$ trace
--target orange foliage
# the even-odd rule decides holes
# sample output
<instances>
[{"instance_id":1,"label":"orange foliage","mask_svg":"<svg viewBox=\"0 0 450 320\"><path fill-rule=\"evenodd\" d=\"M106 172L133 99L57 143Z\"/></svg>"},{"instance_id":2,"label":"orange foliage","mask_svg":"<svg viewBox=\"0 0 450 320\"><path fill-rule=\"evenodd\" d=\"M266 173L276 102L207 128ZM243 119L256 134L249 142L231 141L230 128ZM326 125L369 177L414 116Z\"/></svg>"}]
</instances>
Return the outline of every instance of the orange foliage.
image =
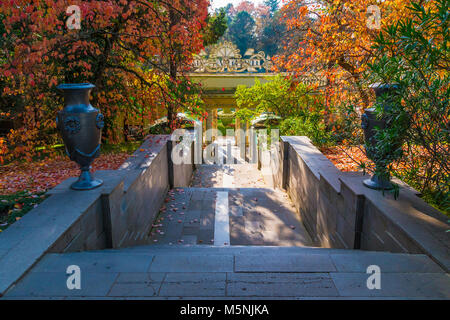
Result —
<instances>
[{"instance_id":1,"label":"orange foliage","mask_svg":"<svg viewBox=\"0 0 450 320\"><path fill-rule=\"evenodd\" d=\"M328 0L322 1L318 4L310 4L310 1L300 0L289 0L282 9L282 18L287 28L287 34L283 46L283 53L274 58L277 70L286 70L297 77L314 74L326 83L325 88L317 88L324 91L329 105L337 104L341 101L347 101L351 100L362 108L368 107L372 101L371 93L363 76L374 56L371 46L379 30L368 27L368 7L372 4L366 0ZM409 0L388 0L374 3L381 9L381 27L405 15L406 10Z\"/></svg>"},{"instance_id":2,"label":"orange foliage","mask_svg":"<svg viewBox=\"0 0 450 320\"><path fill-rule=\"evenodd\" d=\"M321 152L340 170L344 172L352 172L361 171L362 169L360 165L361 163L365 163L372 167L373 163L368 159L365 153L361 147L355 147L357 146L350 147L346 147L329 147L321 148Z\"/></svg>"},{"instance_id":3,"label":"orange foliage","mask_svg":"<svg viewBox=\"0 0 450 320\"><path fill-rule=\"evenodd\" d=\"M177 87L176 76L183 77L183 72L192 59L193 54L199 52L203 46L201 31L207 16L208 0L117 1L45 0L13 0L1 2L0 11L6 31L3 35L0 51L0 95L15 101L16 115L22 125L10 133L7 142L11 148L10 158L21 158L29 160L37 153L36 146L46 146L61 142L56 132L55 115L62 107L62 97L55 87L61 82L90 82L96 85L90 102L105 115L104 137L111 143L118 140L120 126L116 122L120 115L126 121L155 119L158 113L152 110L159 106L174 108L183 107L184 98L170 93L167 81ZM81 10L81 30L69 30L66 26L67 16L66 9L71 5L78 5Z\"/></svg>"},{"instance_id":4,"label":"orange foliage","mask_svg":"<svg viewBox=\"0 0 450 320\"><path fill-rule=\"evenodd\" d=\"M321 152L341 171L346 172L352 172L363 171L361 164L365 166L367 173L371 173L374 168L374 163L369 159L368 159L363 146L335 146L321 148ZM426 168L425 164L429 159L429 154L425 148L416 146L409 150L407 146L403 146L404 152L408 155L404 158L391 164L397 176L401 178L408 177L408 172L415 172L416 177L425 177L426 175L424 168Z\"/></svg>"},{"instance_id":5,"label":"orange foliage","mask_svg":"<svg viewBox=\"0 0 450 320\"><path fill-rule=\"evenodd\" d=\"M74 162L70 161L67 157L55 157L55 158L32 163L14 163L0 167L0 194L11 194L19 191L26 190L32 193L45 191L54 187L68 178L78 176L80 171L78 165ZM93 171L100 170L117 170L123 162L130 156L125 153L102 155L93 163Z\"/></svg>"},{"instance_id":6,"label":"orange foliage","mask_svg":"<svg viewBox=\"0 0 450 320\"><path fill-rule=\"evenodd\" d=\"M7 150L6 142L4 138L0 138L0 164L3 164L4 162L4 157L6 156Z\"/></svg>"}]
</instances>

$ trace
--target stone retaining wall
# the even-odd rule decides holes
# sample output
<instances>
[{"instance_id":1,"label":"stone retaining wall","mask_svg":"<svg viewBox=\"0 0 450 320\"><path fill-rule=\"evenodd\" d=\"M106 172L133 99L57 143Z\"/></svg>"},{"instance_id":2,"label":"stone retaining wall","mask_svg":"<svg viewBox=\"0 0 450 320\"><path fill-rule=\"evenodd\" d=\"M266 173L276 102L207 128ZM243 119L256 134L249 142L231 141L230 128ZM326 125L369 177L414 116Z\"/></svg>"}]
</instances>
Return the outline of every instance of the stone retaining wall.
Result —
<instances>
[{"instance_id":1,"label":"stone retaining wall","mask_svg":"<svg viewBox=\"0 0 450 320\"><path fill-rule=\"evenodd\" d=\"M450 268L450 234L446 231L450 228L444 215L424 202L413 189L401 181L395 180L400 186L400 196L396 200L391 193L384 193L364 187L362 181L368 177L358 173L345 173L338 170L310 141L307 137L282 137L278 149L272 152L270 166L272 170L272 179L276 187L285 188L294 203L309 233L318 246L330 248L341 248L410 253L423 253L428 255L438 263L448 272Z\"/></svg>"},{"instance_id":2,"label":"stone retaining wall","mask_svg":"<svg viewBox=\"0 0 450 320\"><path fill-rule=\"evenodd\" d=\"M186 160L191 162L187 163L182 163L173 167L174 175L174 180L173 185L175 188L178 187L185 187L190 185L193 173L195 168L192 164L194 164L194 142L192 142L191 145L191 150ZM192 139L194 138L193 136Z\"/></svg>"},{"instance_id":3,"label":"stone retaining wall","mask_svg":"<svg viewBox=\"0 0 450 320\"><path fill-rule=\"evenodd\" d=\"M169 179L168 136L152 136L117 170L96 171L94 176L105 181L101 187L87 191L77 191L70 189L70 185L78 178L69 178L47 193L51 195L37 207L0 234L0 296L12 285L16 282L46 253L59 253L110 248L118 248L148 243L149 232L169 188ZM173 181L175 186L184 187L189 183L194 167L193 165L173 165Z\"/></svg>"}]
</instances>

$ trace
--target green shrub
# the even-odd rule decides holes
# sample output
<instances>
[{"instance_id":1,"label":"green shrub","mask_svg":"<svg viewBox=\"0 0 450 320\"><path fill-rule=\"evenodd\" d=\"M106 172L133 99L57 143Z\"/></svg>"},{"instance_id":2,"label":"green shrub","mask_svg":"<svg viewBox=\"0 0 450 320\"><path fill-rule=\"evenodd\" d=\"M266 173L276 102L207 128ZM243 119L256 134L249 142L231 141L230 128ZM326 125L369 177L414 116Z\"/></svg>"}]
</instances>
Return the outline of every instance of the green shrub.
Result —
<instances>
[{"instance_id":1,"label":"green shrub","mask_svg":"<svg viewBox=\"0 0 450 320\"><path fill-rule=\"evenodd\" d=\"M449 125L450 109L449 104L450 88L449 59L450 55L449 14L449 0L430 1L428 7L413 2L409 8L410 17L396 21L382 29L373 46L378 58L370 65L372 82L390 83L397 84L394 97L385 95L377 106L377 112L391 118L389 129L378 132L378 143L376 147L381 150L391 148L394 140L405 139L402 157L399 161L402 166L390 168L392 174L400 177L424 194L425 198L432 199L440 208L448 213L450 206L450 165L449 148L450 136ZM381 106L386 104L393 98L397 99L398 103L392 103L390 110L384 110Z\"/></svg>"},{"instance_id":2,"label":"green shrub","mask_svg":"<svg viewBox=\"0 0 450 320\"><path fill-rule=\"evenodd\" d=\"M321 120L319 116L312 116L310 117L291 117L284 120L280 123L280 135L303 136L308 136L315 145L319 147L327 145L331 142L331 137L330 133L326 132L325 126Z\"/></svg>"},{"instance_id":3,"label":"green shrub","mask_svg":"<svg viewBox=\"0 0 450 320\"><path fill-rule=\"evenodd\" d=\"M26 191L21 191L14 194L6 195L0 195L0 231L4 230L23 216L48 197L45 192L41 192L33 194L25 190Z\"/></svg>"},{"instance_id":4,"label":"green shrub","mask_svg":"<svg viewBox=\"0 0 450 320\"><path fill-rule=\"evenodd\" d=\"M235 113L225 113L222 111L220 112L218 112L218 119L222 122L225 127L227 127L231 124L232 124L236 116Z\"/></svg>"},{"instance_id":5,"label":"green shrub","mask_svg":"<svg viewBox=\"0 0 450 320\"><path fill-rule=\"evenodd\" d=\"M236 102L239 109L237 113L244 108L253 109L258 113L267 112L274 112L275 114L284 118L297 116L302 112L308 111L323 102L323 97L313 93L313 89L302 83L297 82L285 76L277 75L266 82L262 83L256 78L255 83L252 87L247 87L243 85L238 86L235 93Z\"/></svg>"},{"instance_id":6,"label":"green shrub","mask_svg":"<svg viewBox=\"0 0 450 320\"><path fill-rule=\"evenodd\" d=\"M217 128L221 133L224 136L226 136L226 129L224 125L220 122L218 122L217 127Z\"/></svg>"}]
</instances>

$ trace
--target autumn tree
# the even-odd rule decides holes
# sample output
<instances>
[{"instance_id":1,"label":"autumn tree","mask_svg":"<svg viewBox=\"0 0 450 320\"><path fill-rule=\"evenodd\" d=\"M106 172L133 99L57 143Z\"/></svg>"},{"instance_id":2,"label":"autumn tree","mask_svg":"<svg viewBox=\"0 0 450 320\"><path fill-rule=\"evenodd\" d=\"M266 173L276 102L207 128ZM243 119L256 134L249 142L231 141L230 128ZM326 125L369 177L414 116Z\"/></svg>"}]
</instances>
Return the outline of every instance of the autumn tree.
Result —
<instances>
[{"instance_id":1,"label":"autumn tree","mask_svg":"<svg viewBox=\"0 0 450 320\"><path fill-rule=\"evenodd\" d=\"M204 46L201 31L205 24L207 16L207 9L208 1L202 0L191 1L189 0L176 0L162 3L161 11L163 12L162 17L160 17L154 45L157 50L156 56L160 57L157 63L152 63L153 67L163 71L168 77L168 87L169 95L164 97L166 101L169 100L167 104L167 116L170 128L175 130L177 108L181 106L180 102L173 98L173 93L177 91L177 87L184 81L180 77L184 75L188 69L193 57L193 53L199 53ZM193 85L186 79L187 85L183 86L189 90ZM182 93L183 100L186 95Z\"/></svg>"},{"instance_id":2,"label":"autumn tree","mask_svg":"<svg viewBox=\"0 0 450 320\"><path fill-rule=\"evenodd\" d=\"M265 52L267 56L273 57L279 52L281 45L280 39L284 38L285 30L285 26L280 20L280 12L278 11L272 13L272 10L270 16L266 16L261 24L260 31L258 37L256 48L259 51Z\"/></svg>"},{"instance_id":3,"label":"autumn tree","mask_svg":"<svg viewBox=\"0 0 450 320\"><path fill-rule=\"evenodd\" d=\"M233 19L229 27L229 37L233 42L239 49L242 55L244 55L248 48L254 48L255 43L256 45L254 32L255 28L255 21L251 15L246 11L239 11Z\"/></svg>"},{"instance_id":4,"label":"autumn tree","mask_svg":"<svg viewBox=\"0 0 450 320\"><path fill-rule=\"evenodd\" d=\"M235 6L230 4L220 9L226 11L229 27L224 38L235 43L244 55L249 47L258 51L264 51L267 55L272 56L278 51L279 47L280 39L283 33L283 26L280 22L278 14L278 0L271 0L262 4L256 5L252 2L243 0Z\"/></svg>"},{"instance_id":5,"label":"autumn tree","mask_svg":"<svg viewBox=\"0 0 450 320\"><path fill-rule=\"evenodd\" d=\"M217 43L227 30L228 26L227 20L227 16L225 8L220 8L213 14L208 14L206 21L207 24L203 31L204 39L204 45L206 46L211 45Z\"/></svg>"},{"instance_id":6,"label":"autumn tree","mask_svg":"<svg viewBox=\"0 0 450 320\"><path fill-rule=\"evenodd\" d=\"M4 29L0 51L0 79L3 99L18 99L16 106L23 106L18 114L23 126L9 134L8 139L12 156L30 156L35 153L36 145L48 145L60 140L56 134L54 118L62 103L61 96L55 85L64 82L90 82L96 85L91 102L106 115L105 139L111 142L117 141L117 126L115 122L117 114L124 114L128 117L152 117L152 106L161 104L165 107L173 123L175 109L184 107L194 109L198 106L185 97L190 88L189 81L184 73L194 54L199 52L203 46L202 31L207 15L208 0L160 0L140 1L112 0L108 1L24 0L3 1L0 8ZM68 18L66 11L69 5L78 5L81 10L81 30L71 30L65 25Z\"/></svg>"},{"instance_id":7,"label":"autumn tree","mask_svg":"<svg viewBox=\"0 0 450 320\"><path fill-rule=\"evenodd\" d=\"M279 5L280 1L278 0L265 0L264 3L265 6L269 7L271 16L272 16L277 12Z\"/></svg>"},{"instance_id":8,"label":"autumn tree","mask_svg":"<svg viewBox=\"0 0 450 320\"><path fill-rule=\"evenodd\" d=\"M290 0L281 10L283 21L286 25L287 31L283 46L283 52L276 59L278 68L290 72L296 77L309 76L313 74L326 81L325 90L329 107L332 102L351 100L361 107L366 107L371 104L371 93L363 76L369 64L374 58L373 42L379 31L377 23L382 27L388 23L405 15L405 8L411 1L387 0L376 4L378 9L369 9L370 4L365 0L326 0L318 1L313 4L304 0ZM372 24L377 17L375 12L379 9L381 19Z\"/></svg>"}]
</instances>

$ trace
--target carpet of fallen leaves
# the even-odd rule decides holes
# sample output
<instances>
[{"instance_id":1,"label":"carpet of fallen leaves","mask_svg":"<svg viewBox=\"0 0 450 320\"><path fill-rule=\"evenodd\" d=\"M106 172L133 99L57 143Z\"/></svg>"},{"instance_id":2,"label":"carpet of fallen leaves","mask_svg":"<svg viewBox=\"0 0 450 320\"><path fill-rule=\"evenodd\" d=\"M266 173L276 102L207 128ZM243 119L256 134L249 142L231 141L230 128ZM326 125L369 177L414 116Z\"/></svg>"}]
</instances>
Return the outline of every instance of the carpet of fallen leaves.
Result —
<instances>
[{"instance_id":1,"label":"carpet of fallen leaves","mask_svg":"<svg viewBox=\"0 0 450 320\"><path fill-rule=\"evenodd\" d=\"M75 177L79 176L80 172L78 165L74 162L70 161L68 157L55 157L57 158L30 163L13 163L6 165L0 167L0 195L6 195L15 193L19 191L26 190L32 193L42 192L51 189L69 177ZM119 168L120 166L130 155L126 153L103 154L93 162L92 168L92 172L99 170L114 170Z\"/></svg>"},{"instance_id":2,"label":"carpet of fallen leaves","mask_svg":"<svg viewBox=\"0 0 450 320\"><path fill-rule=\"evenodd\" d=\"M368 166L373 165L371 161L367 157L363 151L363 147L353 146L334 146L332 147L327 147L321 148L321 152L340 170L344 172L348 172L363 171L359 163L364 163Z\"/></svg>"}]
</instances>

